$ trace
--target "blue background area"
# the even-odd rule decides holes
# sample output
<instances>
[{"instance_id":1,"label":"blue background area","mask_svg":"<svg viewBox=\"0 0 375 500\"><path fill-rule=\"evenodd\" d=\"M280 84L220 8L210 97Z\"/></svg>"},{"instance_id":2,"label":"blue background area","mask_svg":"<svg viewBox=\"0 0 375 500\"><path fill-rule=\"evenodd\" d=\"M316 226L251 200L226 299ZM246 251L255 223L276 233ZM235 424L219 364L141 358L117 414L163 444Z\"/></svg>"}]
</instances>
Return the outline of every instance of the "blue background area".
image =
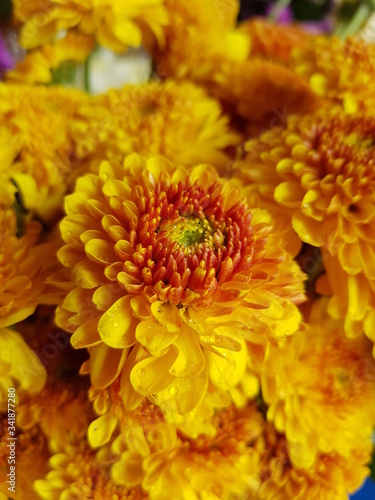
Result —
<instances>
[{"instance_id":1,"label":"blue background area","mask_svg":"<svg viewBox=\"0 0 375 500\"><path fill-rule=\"evenodd\" d=\"M368 479L360 490L349 498L352 500L375 500L375 483L372 479Z\"/></svg>"}]
</instances>

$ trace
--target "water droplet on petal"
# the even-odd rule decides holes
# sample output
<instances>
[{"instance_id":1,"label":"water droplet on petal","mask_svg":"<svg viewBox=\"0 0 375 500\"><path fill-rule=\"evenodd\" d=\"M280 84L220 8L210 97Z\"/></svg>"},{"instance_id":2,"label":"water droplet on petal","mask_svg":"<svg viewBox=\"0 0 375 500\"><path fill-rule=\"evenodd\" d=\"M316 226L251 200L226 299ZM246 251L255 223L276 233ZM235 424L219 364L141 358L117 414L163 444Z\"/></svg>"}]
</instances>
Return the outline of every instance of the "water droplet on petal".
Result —
<instances>
[{"instance_id":1,"label":"water droplet on petal","mask_svg":"<svg viewBox=\"0 0 375 500\"><path fill-rule=\"evenodd\" d=\"M117 322L113 322L113 324L112 324L114 328L118 328L119 327L119 323Z\"/></svg>"}]
</instances>

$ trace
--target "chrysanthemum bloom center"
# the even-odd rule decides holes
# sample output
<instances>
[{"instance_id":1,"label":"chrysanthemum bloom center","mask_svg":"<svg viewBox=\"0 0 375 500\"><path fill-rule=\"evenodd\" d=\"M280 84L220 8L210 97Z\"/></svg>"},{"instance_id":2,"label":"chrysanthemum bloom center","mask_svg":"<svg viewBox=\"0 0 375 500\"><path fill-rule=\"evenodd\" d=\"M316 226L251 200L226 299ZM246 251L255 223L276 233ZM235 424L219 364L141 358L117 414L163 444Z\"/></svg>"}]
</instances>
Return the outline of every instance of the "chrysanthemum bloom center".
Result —
<instances>
[{"instance_id":1,"label":"chrysanthemum bloom center","mask_svg":"<svg viewBox=\"0 0 375 500\"><path fill-rule=\"evenodd\" d=\"M369 390L369 380L375 380L375 369L369 356L366 358L363 351L359 350L361 343L365 343L362 339L354 340L339 339L327 344L328 349L324 351L319 351L310 358L309 363L311 370L316 376L311 378L311 389L317 394L321 394L322 403L329 405L352 405L354 401L360 401ZM355 342L359 344L355 348Z\"/></svg>"},{"instance_id":2,"label":"chrysanthemum bloom center","mask_svg":"<svg viewBox=\"0 0 375 500\"><path fill-rule=\"evenodd\" d=\"M200 455L208 459L213 456L220 454L221 456L229 458L243 453L246 448L261 432L262 424L260 416L257 412L253 404L240 410L233 406L227 408L219 411L212 417L211 424L216 428L216 434L214 437L203 434L194 439L186 438L183 433L179 433L181 439L184 447L191 453Z\"/></svg>"},{"instance_id":3,"label":"chrysanthemum bloom center","mask_svg":"<svg viewBox=\"0 0 375 500\"><path fill-rule=\"evenodd\" d=\"M153 190L146 190L140 185L136 186L136 209L139 214L138 222L128 237L136 251L130 255L122 251L120 255L125 262L125 269L133 276L148 285L154 286L160 298L176 305L186 301L186 290L198 291L207 298L214 293L219 283L226 281L240 265L243 270L249 268L252 250L248 248L252 241L251 214L245 203L240 202L226 212L224 208L224 198L220 191L220 186L216 183L204 190L197 181L191 186L184 180L175 185L165 180L158 183Z\"/></svg>"},{"instance_id":4,"label":"chrysanthemum bloom center","mask_svg":"<svg viewBox=\"0 0 375 500\"><path fill-rule=\"evenodd\" d=\"M359 180L365 176L369 176L368 181L374 178L373 167L375 163L375 119L368 117L345 117L337 116L327 121L317 122L316 126L306 135L307 143L311 149L312 158L317 160L321 167L319 174L320 178L331 175L338 176L343 174L346 178L349 176L354 176Z\"/></svg>"}]
</instances>

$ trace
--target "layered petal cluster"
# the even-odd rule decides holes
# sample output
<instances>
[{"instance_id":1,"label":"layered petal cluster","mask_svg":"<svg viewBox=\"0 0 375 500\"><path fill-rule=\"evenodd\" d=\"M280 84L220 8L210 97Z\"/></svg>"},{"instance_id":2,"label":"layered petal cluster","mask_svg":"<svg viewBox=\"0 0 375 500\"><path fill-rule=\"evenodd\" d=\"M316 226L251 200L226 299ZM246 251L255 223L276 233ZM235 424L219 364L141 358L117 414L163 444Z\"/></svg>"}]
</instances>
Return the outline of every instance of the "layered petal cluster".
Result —
<instances>
[{"instance_id":1,"label":"layered petal cluster","mask_svg":"<svg viewBox=\"0 0 375 500\"><path fill-rule=\"evenodd\" d=\"M62 448L70 444L79 442L86 434L88 426L93 417L89 401L87 395L87 384L82 383L80 384L68 382L60 380L56 377L51 376L43 390L38 394L33 397L24 398L22 402L17 408L17 428L23 431L38 427L49 442L51 449Z\"/></svg>"},{"instance_id":2,"label":"layered petal cluster","mask_svg":"<svg viewBox=\"0 0 375 500\"><path fill-rule=\"evenodd\" d=\"M77 116L72 126L72 134L76 139L75 163L81 166L80 172L90 167L96 173L103 158L113 159L121 161L125 155L134 152L144 155L162 154L172 161L188 166L201 162L207 162L223 170L230 161L230 153L240 142L241 136L230 129L229 116L224 114L219 103L208 95L204 90L190 82L177 82L170 79L162 83L154 82L138 85L128 85L119 90L112 89L105 94L92 98L77 108Z\"/></svg>"},{"instance_id":3,"label":"layered petal cluster","mask_svg":"<svg viewBox=\"0 0 375 500\"><path fill-rule=\"evenodd\" d=\"M303 300L303 273L281 247L278 237L272 232L272 221L266 212L248 207L244 194L235 183L221 179L211 166L198 166L189 171L182 167L176 167L160 156L146 160L137 155L130 155L123 164L103 162L99 175L87 175L78 179L75 193L66 198L67 215L61 224L62 235L66 244L57 254L69 278L62 286L71 289L57 313L57 323L64 329L73 333L71 341L75 348L90 347L90 372L94 385L101 388L111 383L121 372L121 394L128 408L135 408L145 396L152 396L165 408L184 414L196 406L205 394L209 375L216 386L231 387L237 384L245 370L248 356L260 363L259 354L269 342L293 333L298 327L300 316L295 304Z\"/></svg>"},{"instance_id":4,"label":"layered petal cluster","mask_svg":"<svg viewBox=\"0 0 375 500\"><path fill-rule=\"evenodd\" d=\"M139 47L144 39L154 35L161 41L163 40L162 27L167 23L168 19L163 0L137 0L130 3L116 2L109 0L88 0L84 2L77 0L14 0L14 14L16 21L21 22L20 43L26 49L34 49L48 43L57 38L61 31L70 32L76 32L86 35L94 35L98 43L117 52L124 52L129 46Z\"/></svg>"},{"instance_id":5,"label":"layered petal cluster","mask_svg":"<svg viewBox=\"0 0 375 500\"><path fill-rule=\"evenodd\" d=\"M335 37L328 37L318 36L309 38L309 45L303 48L299 48L293 52L291 66L295 72L306 80L317 95L328 99L333 103L340 103L347 113L366 112L372 112L374 105L374 96L371 86L375 73L375 47L371 44L367 44L358 38L349 38L343 41Z\"/></svg>"},{"instance_id":6,"label":"layered petal cluster","mask_svg":"<svg viewBox=\"0 0 375 500\"><path fill-rule=\"evenodd\" d=\"M375 217L373 206L375 187L375 179L372 166L375 156L373 141L375 130L375 120L371 117L365 117L357 115L347 115L336 109L328 109L302 118L295 116L289 117L287 127L275 129L266 133L258 139L250 140L245 147L249 153L247 159L240 169L240 175L254 185L257 184L257 192L269 202L279 205L281 210L291 217L293 227L302 241L322 248L323 253L333 256L337 255L343 269L350 274L362 274L368 279L374 279L375 275L374 243ZM270 148L266 151L260 147L266 141Z\"/></svg>"},{"instance_id":7,"label":"layered petal cluster","mask_svg":"<svg viewBox=\"0 0 375 500\"><path fill-rule=\"evenodd\" d=\"M38 243L42 228L38 222L34 221L27 222L21 228L14 209L0 210L0 274L1 278L0 287L0 328L11 326L21 321L33 313L37 305L41 303L50 304L56 304L59 299L59 293L46 283L48 275L53 271L57 261L55 253L58 247L58 242Z\"/></svg>"},{"instance_id":8,"label":"layered petal cluster","mask_svg":"<svg viewBox=\"0 0 375 500\"><path fill-rule=\"evenodd\" d=\"M277 61L278 49L274 48L276 53L272 54L272 44L263 50L261 46L261 31L265 39L274 26L266 23L259 23L255 29L247 23L237 28L235 19L240 3L236 1L204 0L188 6L175 0L168 0L166 4L172 22L165 29L166 44L153 50L157 72L163 78L172 76L176 79L188 78L200 84L221 100L240 117L252 122L261 122L263 126L275 118L275 109L282 112L285 108L290 112L310 112L320 105L320 100L310 88L308 83L294 71L286 67L282 61L283 55ZM250 50L254 39L254 51ZM269 57L264 58L264 50Z\"/></svg>"},{"instance_id":9,"label":"layered petal cluster","mask_svg":"<svg viewBox=\"0 0 375 500\"><path fill-rule=\"evenodd\" d=\"M210 399L203 402L197 410L182 418L178 425L166 421L165 416L159 408L147 402L142 404L123 421L122 432L113 442L112 449L117 459L112 468L111 474L116 483L129 486L140 485L153 499L162 500L167 489L172 498L181 499L190 498L194 499L207 497L227 499L243 495L247 492L249 484L255 483L258 470L257 454L249 446L262 432L263 420L253 403L241 409L220 400L220 396L212 394Z\"/></svg>"},{"instance_id":10,"label":"layered petal cluster","mask_svg":"<svg viewBox=\"0 0 375 500\"><path fill-rule=\"evenodd\" d=\"M4 131L4 146L1 153L2 163L0 169L0 175L5 187L0 187L1 191L7 189L7 196L0 199L0 204L10 204L14 201L14 182L22 195L23 202L27 209L38 210L43 216L50 218L55 211L60 209L62 198L66 188L64 180L72 169L71 158L74 148L74 141L69 132L69 128L76 106L86 98L85 94L78 91L56 88L36 88L25 85L18 85L0 84L0 117L1 127Z\"/></svg>"},{"instance_id":11,"label":"layered petal cluster","mask_svg":"<svg viewBox=\"0 0 375 500\"><path fill-rule=\"evenodd\" d=\"M295 466L308 469L314 464L319 453L338 455L345 459L358 449L362 443L372 444L372 430L375 420L374 392L375 388L375 364L371 350L371 343L363 336L352 339L345 337L343 322L329 318L326 312L326 300L315 303L306 330L296 334L283 345L270 349L262 374L262 394L269 407L267 413L268 420L273 421L278 431L285 433L289 445L290 459Z\"/></svg>"},{"instance_id":12,"label":"layered petal cluster","mask_svg":"<svg viewBox=\"0 0 375 500\"><path fill-rule=\"evenodd\" d=\"M263 433L252 445L259 455L259 480L256 488L250 486L248 498L263 500L348 500L348 494L355 492L360 486L369 473L367 465L371 459L372 444L368 441L358 442L356 448L344 457L336 453L319 453L314 464L308 469L302 468L291 462L290 453L290 444L283 434L279 433L273 424L267 422L264 426Z\"/></svg>"},{"instance_id":13,"label":"layered petal cluster","mask_svg":"<svg viewBox=\"0 0 375 500\"><path fill-rule=\"evenodd\" d=\"M110 454L105 448L97 452L91 449L85 441L81 439L79 443L61 447L57 451L49 460L50 471L45 478L35 481L34 486L39 498L47 500L58 500L62 498L73 500L96 500L107 499L130 500L139 500L149 498L139 487L126 487L116 485L110 477Z\"/></svg>"},{"instance_id":14,"label":"layered petal cluster","mask_svg":"<svg viewBox=\"0 0 375 500\"><path fill-rule=\"evenodd\" d=\"M111 475L115 483L128 487L141 486L152 498L164 500L166 488L173 498L182 499L214 498L219 499L248 498L256 500L285 500L346 499L348 495L359 487L369 472L367 465L371 457L372 443L368 440L357 443L355 448L345 457L335 452L319 452L308 468L292 462L293 445L287 440L284 433L277 431L273 423L265 421L264 402L261 411L255 402L247 401L241 409L233 405L227 395L210 387L206 397L194 410L183 416L168 413L146 400L136 409L127 411L118 395L120 385L116 381L109 390L101 391L93 390L94 406L102 415L91 424L88 434L89 443L96 448L111 441L112 464ZM102 413L108 410L111 404L111 413Z\"/></svg>"}]
</instances>

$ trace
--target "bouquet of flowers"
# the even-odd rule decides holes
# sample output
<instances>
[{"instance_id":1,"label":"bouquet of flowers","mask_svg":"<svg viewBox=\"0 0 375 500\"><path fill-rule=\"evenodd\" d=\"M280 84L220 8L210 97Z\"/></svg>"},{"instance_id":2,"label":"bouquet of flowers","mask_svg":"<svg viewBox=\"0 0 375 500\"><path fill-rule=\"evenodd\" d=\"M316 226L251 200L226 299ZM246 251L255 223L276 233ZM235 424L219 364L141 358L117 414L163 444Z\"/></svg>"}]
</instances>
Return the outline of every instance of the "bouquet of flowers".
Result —
<instances>
[{"instance_id":1,"label":"bouquet of flowers","mask_svg":"<svg viewBox=\"0 0 375 500\"><path fill-rule=\"evenodd\" d=\"M235 0L13 0L13 13L3 25L0 47L0 334L0 500L108 500L285 500L346 499L369 477L374 445L375 400L375 46L371 44L373 2L327 2L323 24L274 23L286 13L288 23L298 16L300 2L277 2L266 7L271 19L246 17L246 7ZM139 82L118 85L115 75L122 57L146 61ZM97 59L102 51L115 65L103 72ZM110 88L97 93L91 91L103 73ZM319 33L335 27L341 37ZM355 13L349 22L343 17L350 6Z\"/></svg>"}]
</instances>

